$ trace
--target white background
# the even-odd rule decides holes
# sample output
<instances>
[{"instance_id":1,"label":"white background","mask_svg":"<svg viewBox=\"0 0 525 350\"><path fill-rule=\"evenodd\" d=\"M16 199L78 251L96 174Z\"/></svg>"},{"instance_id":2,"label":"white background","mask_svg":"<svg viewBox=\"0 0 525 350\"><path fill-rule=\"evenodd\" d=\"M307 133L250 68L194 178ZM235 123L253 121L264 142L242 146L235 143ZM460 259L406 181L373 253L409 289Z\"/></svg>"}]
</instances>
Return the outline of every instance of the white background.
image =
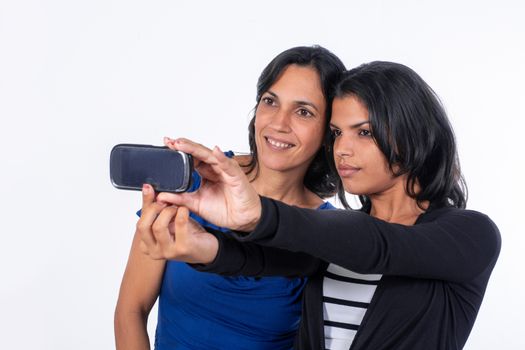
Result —
<instances>
[{"instance_id":1,"label":"white background","mask_svg":"<svg viewBox=\"0 0 525 350\"><path fill-rule=\"evenodd\" d=\"M523 216L524 143L525 11L521 1L305 1L234 1L0 0L0 218L0 346L4 349L113 349L113 311L136 220L135 212L140 206L140 194L112 189L108 176L108 155L113 144L124 142L160 144L164 135L189 137L206 144L239 151L247 151L247 125L255 99L255 83L263 67L279 52L297 45L321 44L336 53L349 68L370 60L390 60L406 64L416 70L441 97L449 113L458 138L461 162L470 190L469 208L487 213L498 225L504 239L501 254L466 349L523 349L525 267ZM150 318L150 329L154 329L156 314Z\"/></svg>"}]
</instances>

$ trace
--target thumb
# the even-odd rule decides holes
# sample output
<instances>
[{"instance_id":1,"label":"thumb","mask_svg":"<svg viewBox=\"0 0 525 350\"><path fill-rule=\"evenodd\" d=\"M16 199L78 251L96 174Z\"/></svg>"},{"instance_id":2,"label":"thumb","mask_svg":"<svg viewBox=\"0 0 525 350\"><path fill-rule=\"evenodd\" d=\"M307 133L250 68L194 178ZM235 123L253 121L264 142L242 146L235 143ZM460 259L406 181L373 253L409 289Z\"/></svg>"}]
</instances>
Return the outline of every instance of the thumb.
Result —
<instances>
[{"instance_id":1,"label":"thumb","mask_svg":"<svg viewBox=\"0 0 525 350\"><path fill-rule=\"evenodd\" d=\"M148 184L143 184L142 190L143 208L147 205L148 205L154 202L155 200L155 192L152 186Z\"/></svg>"},{"instance_id":2,"label":"thumb","mask_svg":"<svg viewBox=\"0 0 525 350\"><path fill-rule=\"evenodd\" d=\"M169 204L184 207L194 212L198 212L198 207L199 203L200 191L195 191L197 192L173 193L163 192L158 194L156 198L157 202Z\"/></svg>"}]
</instances>

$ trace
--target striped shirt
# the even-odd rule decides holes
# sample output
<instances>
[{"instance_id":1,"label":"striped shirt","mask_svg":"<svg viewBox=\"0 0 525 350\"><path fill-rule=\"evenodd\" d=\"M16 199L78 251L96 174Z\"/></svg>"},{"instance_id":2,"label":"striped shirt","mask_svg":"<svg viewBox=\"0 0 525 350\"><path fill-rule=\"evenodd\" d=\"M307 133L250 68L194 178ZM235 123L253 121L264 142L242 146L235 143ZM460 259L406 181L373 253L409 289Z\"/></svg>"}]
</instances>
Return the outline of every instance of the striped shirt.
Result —
<instances>
[{"instance_id":1,"label":"striped shirt","mask_svg":"<svg viewBox=\"0 0 525 350\"><path fill-rule=\"evenodd\" d=\"M348 350L351 345L364 316L382 275L378 274L359 274L343 268L334 264L330 264L325 272L323 282L323 304L324 320L325 348L332 350Z\"/></svg>"}]
</instances>

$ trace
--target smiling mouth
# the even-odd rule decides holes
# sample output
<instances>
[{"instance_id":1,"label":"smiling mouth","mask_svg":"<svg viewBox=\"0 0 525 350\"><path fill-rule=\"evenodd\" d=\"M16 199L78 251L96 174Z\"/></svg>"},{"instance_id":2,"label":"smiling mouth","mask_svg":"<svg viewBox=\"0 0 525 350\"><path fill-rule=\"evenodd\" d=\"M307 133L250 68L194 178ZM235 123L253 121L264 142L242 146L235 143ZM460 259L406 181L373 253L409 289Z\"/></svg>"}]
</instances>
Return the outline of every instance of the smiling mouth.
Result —
<instances>
[{"instance_id":1,"label":"smiling mouth","mask_svg":"<svg viewBox=\"0 0 525 350\"><path fill-rule=\"evenodd\" d=\"M291 148L295 146L294 144L291 144L280 141L275 140L271 138L265 136L264 138L271 147L275 149L283 150Z\"/></svg>"}]
</instances>

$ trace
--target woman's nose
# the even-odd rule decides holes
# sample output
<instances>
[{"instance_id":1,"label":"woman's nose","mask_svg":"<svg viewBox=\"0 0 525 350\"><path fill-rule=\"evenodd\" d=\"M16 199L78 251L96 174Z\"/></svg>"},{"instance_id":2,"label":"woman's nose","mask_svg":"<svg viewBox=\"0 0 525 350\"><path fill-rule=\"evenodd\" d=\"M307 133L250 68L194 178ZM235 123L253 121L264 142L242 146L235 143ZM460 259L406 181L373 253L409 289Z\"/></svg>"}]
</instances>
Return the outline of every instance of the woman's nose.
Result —
<instances>
[{"instance_id":1,"label":"woman's nose","mask_svg":"<svg viewBox=\"0 0 525 350\"><path fill-rule=\"evenodd\" d=\"M290 123L290 113L284 109L280 109L274 114L271 125L275 128L275 130L282 132L288 132L291 130Z\"/></svg>"}]
</instances>

